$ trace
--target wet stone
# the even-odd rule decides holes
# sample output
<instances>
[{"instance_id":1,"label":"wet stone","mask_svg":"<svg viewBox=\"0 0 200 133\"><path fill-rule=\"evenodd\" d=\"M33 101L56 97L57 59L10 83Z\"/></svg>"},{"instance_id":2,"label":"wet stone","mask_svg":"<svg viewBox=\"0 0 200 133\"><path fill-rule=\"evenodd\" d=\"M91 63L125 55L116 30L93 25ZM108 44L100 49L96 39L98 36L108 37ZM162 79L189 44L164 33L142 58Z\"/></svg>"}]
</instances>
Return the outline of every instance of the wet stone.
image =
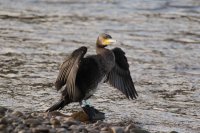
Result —
<instances>
[{"instance_id":1,"label":"wet stone","mask_svg":"<svg viewBox=\"0 0 200 133\"><path fill-rule=\"evenodd\" d=\"M66 133L68 131L64 128L56 128L56 133Z\"/></svg>"},{"instance_id":2,"label":"wet stone","mask_svg":"<svg viewBox=\"0 0 200 133\"><path fill-rule=\"evenodd\" d=\"M177 133L179 132L173 131L169 132L172 133Z\"/></svg>"},{"instance_id":3,"label":"wet stone","mask_svg":"<svg viewBox=\"0 0 200 133\"><path fill-rule=\"evenodd\" d=\"M0 131L5 129L6 127L6 125L2 124L0 124Z\"/></svg>"},{"instance_id":4,"label":"wet stone","mask_svg":"<svg viewBox=\"0 0 200 133\"><path fill-rule=\"evenodd\" d=\"M25 120L24 119L24 124L25 124L31 127L36 127L36 126L41 124L41 121L40 121L36 119L30 119L32 118Z\"/></svg>"},{"instance_id":5,"label":"wet stone","mask_svg":"<svg viewBox=\"0 0 200 133\"><path fill-rule=\"evenodd\" d=\"M107 127L103 127L102 126L101 131L108 131L110 129Z\"/></svg>"},{"instance_id":6,"label":"wet stone","mask_svg":"<svg viewBox=\"0 0 200 133\"><path fill-rule=\"evenodd\" d=\"M79 125L80 123L80 121L72 120L68 120L70 121L65 121L64 124L66 124L70 126L73 125Z\"/></svg>"},{"instance_id":7,"label":"wet stone","mask_svg":"<svg viewBox=\"0 0 200 133\"><path fill-rule=\"evenodd\" d=\"M21 130L26 128L23 124L19 124L21 125L16 126L14 131L17 132L21 131Z\"/></svg>"},{"instance_id":8,"label":"wet stone","mask_svg":"<svg viewBox=\"0 0 200 133\"><path fill-rule=\"evenodd\" d=\"M50 130L49 128L49 133L56 133L56 129L52 128Z\"/></svg>"},{"instance_id":9,"label":"wet stone","mask_svg":"<svg viewBox=\"0 0 200 133\"><path fill-rule=\"evenodd\" d=\"M71 125L69 128L69 129L74 130L74 129L78 129L78 125Z\"/></svg>"},{"instance_id":10,"label":"wet stone","mask_svg":"<svg viewBox=\"0 0 200 133\"><path fill-rule=\"evenodd\" d=\"M32 131L34 133L49 133L49 129L45 127L35 127L37 128L33 128Z\"/></svg>"},{"instance_id":11,"label":"wet stone","mask_svg":"<svg viewBox=\"0 0 200 133\"><path fill-rule=\"evenodd\" d=\"M138 133L151 133L147 131L142 129L134 128L136 129L131 129L130 132L133 133L131 132Z\"/></svg>"},{"instance_id":12,"label":"wet stone","mask_svg":"<svg viewBox=\"0 0 200 133\"><path fill-rule=\"evenodd\" d=\"M62 126L60 127L68 129L69 127L69 125L64 123L60 125Z\"/></svg>"},{"instance_id":13,"label":"wet stone","mask_svg":"<svg viewBox=\"0 0 200 133\"><path fill-rule=\"evenodd\" d=\"M81 125L77 127L77 129L79 132L86 133L88 132L86 128L82 125Z\"/></svg>"},{"instance_id":14,"label":"wet stone","mask_svg":"<svg viewBox=\"0 0 200 133\"><path fill-rule=\"evenodd\" d=\"M125 132L127 132L131 130L129 129L133 129L137 127L133 124L129 124L125 129Z\"/></svg>"},{"instance_id":15,"label":"wet stone","mask_svg":"<svg viewBox=\"0 0 200 133\"><path fill-rule=\"evenodd\" d=\"M15 111L11 113L14 117L15 116L20 117L24 115L22 112L18 111Z\"/></svg>"},{"instance_id":16,"label":"wet stone","mask_svg":"<svg viewBox=\"0 0 200 133\"><path fill-rule=\"evenodd\" d=\"M46 125L50 125L50 121L48 120L44 120L42 123Z\"/></svg>"},{"instance_id":17,"label":"wet stone","mask_svg":"<svg viewBox=\"0 0 200 133\"><path fill-rule=\"evenodd\" d=\"M118 126L114 127L111 127L111 129L112 133L124 133L124 129L121 127L116 127Z\"/></svg>"},{"instance_id":18,"label":"wet stone","mask_svg":"<svg viewBox=\"0 0 200 133\"><path fill-rule=\"evenodd\" d=\"M8 122L6 118L4 117L0 119L0 124L2 124L6 125Z\"/></svg>"},{"instance_id":19,"label":"wet stone","mask_svg":"<svg viewBox=\"0 0 200 133\"><path fill-rule=\"evenodd\" d=\"M14 128L13 126L8 126L6 130L6 131L10 133L11 132L13 132Z\"/></svg>"},{"instance_id":20,"label":"wet stone","mask_svg":"<svg viewBox=\"0 0 200 133\"><path fill-rule=\"evenodd\" d=\"M0 106L0 116L4 116L5 114L8 110L7 108L3 107Z\"/></svg>"},{"instance_id":21,"label":"wet stone","mask_svg":"<svg viewBox=\"0 0 200 133\"><path fill-rule=\"evenodd\" d=\"M51 124L56 126L60 125L60 121L59 120L55 118L51 118L50 121Z\"/></svg>"},{"instance_id":22,"label":"wet stone","mask_svg":"<svg viewBox=\"0 0 200 133\"><path fill-rule=\"evenodd\" d=\"M21 130L17 133L33 133L29 130Z\"/></svg>"},{"instance_id":23,"label":"wet stone","mask_svg":"<svg viewBox=\"0 0 200 133\"><path fill-rule=\"evenodd\" d=\"M88 129L88 132L91 133L99 133L99 130L93 129Z\"/></svg>"},{"instance_id":24,"label":"wet stone","mask_svg":"<svg viewBox=\"0 0 200 133\"><path fill-rule=\"evenodd\" d=\"M111 133L113 132L107 131L100 131L100 133Z\"/></svg>"}]
</instances>

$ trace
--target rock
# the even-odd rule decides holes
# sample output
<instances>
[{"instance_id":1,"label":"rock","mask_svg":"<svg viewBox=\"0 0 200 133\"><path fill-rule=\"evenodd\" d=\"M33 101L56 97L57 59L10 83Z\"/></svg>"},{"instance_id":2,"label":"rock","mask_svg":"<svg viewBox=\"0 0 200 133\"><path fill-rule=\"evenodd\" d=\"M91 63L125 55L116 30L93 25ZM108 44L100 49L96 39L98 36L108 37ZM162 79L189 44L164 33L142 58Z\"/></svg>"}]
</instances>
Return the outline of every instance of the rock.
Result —
<instances>
[{"instance_id":1,"label":"rock","mask_svg":"<svg viewBox=\"0 0 200 133\"><path fill-rule=\"evenodd\" d=\"M37 127L32 129L32 133L49 133L49 129L46 127L45 127L39 126L41 127Z\"/></svg>"},{"instance_id":2,"label":"rock","mask_svg":"<svg viewBox=\"0 0 200 133\"><path fill-rule=\"evenodd\" d=\"M6 132L7 130L8 133L12 133L14 129L14 127L12 126L7 126Z\"/></svg>"},{"instance_id":3,"label":"rock","mask_svg":"<svg viewBox=\"0 0 200 133\"><path fill-rule=\"evenodd\" d=\"M7 111L9 111L7 108L0 106L0 117L3 117Z\"/></svg>"},{"instance_id":4,"label":"rock","mask_svg":"<svg viewBox=\"0 0 200 133\"><path fill-rule=\"evenodd\" d=\"M82 128L84 129L79 130L78 129L79 133L88 133L88 130L86 128Z\"/></svg>"},{"instance_id":5,"label":"rock","mask_svg":"<svg viewBox=\"0 0 200 133\"><path fill-rule=\"evenodd\" d=\"M50 125L50 121L47 119L42 122L44 125Z\"/></svg>"},{"instance_id":6,"label":"rock","mask_svg":"<svg viewBox=\"0 0 200 133\"><path fill-rule=\"evenodd\" d=\"M26 130L22 129L24 130L21 130L17 133L33 133L29 130Z\"/></svg>"},{"instance_id":7,"label":"rock","mask_svg":"<svg viewBox=\"0 0 200 133\"><path fill-rule=\"evenodd\" d=\"M172 133L177 133L179 132L173 131L169 132Z\"/></svg>"},{"instance_id":8,"label":"rock","mask_svg":"<svg viewBox=\"0 0 200 133\"><path fill-rule=\"evenodd\" d=\"M74 130L74 129L78 129L78 125L71 125L69 128L69 129Z\"/></svg>"},{"instance_id":9,"label":"rock","mask_svg":"<svg viewBox=\"0 0 200 133\"><path fill-rule=\"evenodd\" d=\"M66 117L70 117L70 116L63 114L57 111L52 111L54 112L48 112L45 114L43 115L45 116L54 117L59 116Z\"/></svg>"},{"instance_id":10,"label":"rock","mask_svg":"<svg viewBox=\"0 0 200 133\"><path fill-rule=\"evenodd\" d=\"M56 133L56 129L52 128L50 130L49 128L49 133Z\"/></svg>"},{"instance_id":11,"label":"rock","mask_svg":"<svg viewBox=\"0 0 200 133\"><path fill-rule=\"evenodd\" d=\"M0 124L2 124L6 125L8 122L6 118L4 117L0 119Z\"/></svg>"},{"instance_id":12,"label":"rock","mask_svg":"<svg viewBox=\"0 0 200 133\"><path fill-rule=\"evenodd\" d=\"M56 133L66 133L68 131L64 128L56 128Z\"/></svg>"},{"instance_id":13,"label":"rock","mask_svg":"<svg viewBox=\"0 0 200 133\"><path fill-rule=\"evenodd\" d=\"M129 124L125 129L125 132L129 132L132 128L133 129L137 127L133 124Z\"/></svg>"},{"instance_id":14,"label":"rock","mask_svg":"<svg viewBox=\"0 0 200 133\"><path fill-rule=\"evenodd\" d=\"M62 122L61 127L64 128L68 129L69 127L69 125L64 123L63 124Z\"/></svg>"},{"instance_id":15,"label":"rock","mask_svg":"<svg viewBox=\"0 0 200 133\"><path fill-rule=\"evenodd\" d=\"M77 129L78 129L78 132L85 133L87 133L88 132L86 128L82 125L79 125Z\"/></svg>"},{"instance_id":16,"label":"rock","mask_svg":"<svg viewBox=\"0 0 200 133\"><path fill-rule=\"evenodd\" d=\"M89 133L99 133L99 130L98 130L91 128L92 129L87 129Z\"/></svg>"},{"instance_id":17,"label":"rock","mask_svg":"<svg viewBox=\"0 0 200 133\"><path fill-rule=\"evenodd\" d=\"M71 115L72 119L73 117L74 119L82 122L89 121L88 115L84 112L82 111L78 111L80 112L76 112Z\"/></svg>"},{"instance_id":18,"label":"rock","mask_svg":"<svg viewBox=\"0 0 200 133\"><path fill-rule=\"evenodd\" d=\"M25 121L23 123L30 127L36 127L37 125L41 125L41 121L37 119L30 118L30 119L23 120Z\"/></svg>"},{"instance_id":19,"label":"rock","mask_svg":"<svg viewBox=\"0 0 200 133\"><path fill-rule=\"evenodd\" d=\"M97 121L92 125L94 126L98 126L102 124L103 122L99 120Z\"/></svg>"},{"instance_id":20,"label":"rock","mask_svg":"<svg viewBox=\"0 0 200 133\"><path fill-rule=\"evenodd\" d=\"M130 132L131 133L151 133L147 131L142 129L134 128L135 129L131 129Z\"/></svg>"},{"instance_id":21,"label":"rock","mask_svg":"<svg viewBox=\"0 0 200 133\"><path fill-rule=\"evenodd\" d=\"M23 124L20 124L16 126L14 130L14 132L18 132L28 127L24 127L26 126Z\"/></svg>"},{"instance_id":22,"label":"rock","mask_svg":"<svg viewBox=\"0 0 200 133\"><path fill-rule=\"evenodd\" d=\"M51 124L55 126L59 126L60 125L60 121L59 120L55 118L51 118L50 121Z\"/></svg>"},{"instance_id":23,"label":"rock","mask_svg":"<svg viewBox=\"0 0 200 133\"><path fill-rule=\"evenodd\" d=\"M102 126L101 131L108 131L110 129L107 127L103 127Z\"/></svg>"},{"instance_id":24,"label":"rock","mask_svg":"<svg viewBox=\"0 0 200 133\"><path fill-rule=\"evenodd\" d=\"M1 131L5 129L6 129L6 125L2 124L0 124L0 131Z\"/></svg>"},{"instance_id":25,"label":"rock","mask_svg":"<svg viewBox=\"0 0 200 133\"><path fill-rule=\"evenodd\" d=\"M100 131L100 133L112 133L109 131Z\"/></svg>"},{"instance_id":26,"label":"rock","mask_svg":"<svg viewBox=\"0 0 200 133\"><path fill-rule=\"evenodd\" d=\"M20 117L24 115L22 112L18 111L15 111L11 113L14 117L15 116Z\"/></svg>"},{"instance_id":27,"label":"rock","mask_svg":"<svg viewBox=\"0 0 200 133\"><path fill-rule=\"evenodd\" d=\"M33 117L32 118L37 116L37 113L35 112L34 112L29 115Z\"/></svg>"},{"instance_id":28,"label":"rock","mask_svg":"<svg viewBox=\"0 0 200 133\"><path fill-rule=\"evenodd\" d=\"M75 125L79 125L80 123L80 121L77 121L73 119L74 120L70 120L63 122L63 124L67 124L68 126Z\"/></svg>"},{"instance_id":29,"label":"rock","mask_svg":"<svg viewBox=\"0 0 200 133\"><path fill-rule=\"evenodd\" d=\"M116 127L111 127L111 129L112 133L124 133L124 129L121 127L120 127L114 126Z\"/></svg>"}]
</instances>

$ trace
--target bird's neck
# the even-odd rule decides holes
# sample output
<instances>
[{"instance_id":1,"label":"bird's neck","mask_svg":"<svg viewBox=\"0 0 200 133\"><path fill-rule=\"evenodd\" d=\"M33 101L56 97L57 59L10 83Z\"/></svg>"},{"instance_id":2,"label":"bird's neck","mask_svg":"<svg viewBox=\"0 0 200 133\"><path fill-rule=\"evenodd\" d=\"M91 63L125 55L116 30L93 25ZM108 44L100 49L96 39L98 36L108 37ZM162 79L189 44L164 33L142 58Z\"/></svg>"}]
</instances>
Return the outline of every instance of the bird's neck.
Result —
<instances>
[{"instance_id":1,"label":"bird's neck","mask_svg":"<svg viewBox=\"0 0 200 133\"><path fill-rule=\"evenodd\" d=\"M106 51L110 51L104 47L100 46L97 45L96 48L96 53L99 54L106 54L108 52Z\"/></svg>"},{"instance_id":2,"label":"bird's neck","mask_svg":"<svg viewBox=\"0 0 200 133\"><path fill-rule=\"evenodd\" d=\"M105 70L110 71L113 67L115 63L115 57L112 51L103 47L98 47L97 45L96 50L97 55L101 55L102 62L104 66Z\"/></svg>"}]
</instances>

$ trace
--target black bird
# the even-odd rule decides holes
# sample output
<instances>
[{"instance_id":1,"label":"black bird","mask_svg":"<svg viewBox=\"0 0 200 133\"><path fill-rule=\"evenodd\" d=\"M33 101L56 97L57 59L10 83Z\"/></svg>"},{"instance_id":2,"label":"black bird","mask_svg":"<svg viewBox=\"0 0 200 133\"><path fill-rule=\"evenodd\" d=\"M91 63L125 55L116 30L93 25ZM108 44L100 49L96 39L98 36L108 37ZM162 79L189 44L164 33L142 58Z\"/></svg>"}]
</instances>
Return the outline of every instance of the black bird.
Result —
<instances>
[{"instance_id":1,"label":"black bird","mask_svg":"<svg viewBox=\"0 0 200 133\"><path fill-rule=\"evenodd\" d=\"M119 48L115 48L111 50L104 48L107 46L115 42L110 35L104 33L100 35L97 39L96 44L96 55L91 55L84 57L87 51L87 47L83 46L77 49L65 60L61 66L55 85L56 89L59 90L63 87L62 94L60 100L46 111L50 112L56 110L62 109L66 105L72 102L79 102L82 107L84 101L91 97L95 92L99 83L103 81L108 83L114 87L120 90L128 98L132 99L137 97L138 95L135 89L134 84L130 75L129 66L127 59L123 50Z\"/></svg>"}]
</instances>

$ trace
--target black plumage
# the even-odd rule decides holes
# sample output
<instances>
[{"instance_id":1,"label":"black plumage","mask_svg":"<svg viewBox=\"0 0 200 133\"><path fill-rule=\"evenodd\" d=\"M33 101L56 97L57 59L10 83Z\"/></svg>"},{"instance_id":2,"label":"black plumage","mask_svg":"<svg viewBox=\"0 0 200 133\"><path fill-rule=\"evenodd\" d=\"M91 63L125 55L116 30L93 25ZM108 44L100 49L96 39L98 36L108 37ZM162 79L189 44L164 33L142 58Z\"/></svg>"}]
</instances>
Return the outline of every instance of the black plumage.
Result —
<instances>
[{"instance_id":1,"label":"black plumage","mask_svg":"<svg viewBox=\"0 0 200 133\"><path fill-rule=\"evenodd\" d=\"M72 102L78 102L81 104L82 100L86 100L92 96L96 90L99 83L101 83L103 80L119 90L124 94L125 94L127 98L131 98L132 99L137 97L138 95L135 89L134 84L130 75L129 66L127 59L123 50L119 48L115 48L111 50L105 48L106 46L111 44L115 42L110 35L106 34L102 34L97 38L96 47L96 55L92 55L84 57L88 49L84 46L77 49L68 57L66 59L61 66L55 85L56 89L59 90L63 87L61 98L58 102L48 109L46 111L52 111L56 110L61 109L66 105Z\"/></svg>"}]
</instances>

